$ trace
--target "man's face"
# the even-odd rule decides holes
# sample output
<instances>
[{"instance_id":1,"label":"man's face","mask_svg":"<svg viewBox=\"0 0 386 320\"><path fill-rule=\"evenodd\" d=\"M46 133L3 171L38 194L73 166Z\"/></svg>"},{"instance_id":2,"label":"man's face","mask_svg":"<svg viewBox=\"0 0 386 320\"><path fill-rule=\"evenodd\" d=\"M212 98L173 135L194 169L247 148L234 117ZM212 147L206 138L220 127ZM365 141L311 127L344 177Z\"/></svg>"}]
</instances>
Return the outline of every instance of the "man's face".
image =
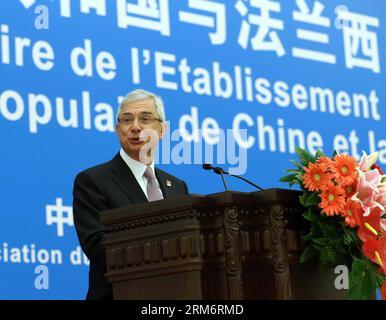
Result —
<instances>
[{"instance_id":1,"label":"man's face","mask_svg":"<svg viewBox=\"0 0 386 320\"><path fill-rule=\"evenodd\" d=\"M146 133L150 132L158 138L157 140L162 138L166 130L166 124L159 121L153 99L144 100L126 103L121 110L116 128L116 132L119 138L121 146L128 155L135 160L140 161L140 153L141 149L145 150L146 146L149 146L150 137L147 133L147 138L141 137ZM152 148L156 146L152 144Z\"/></svg>"}]
</instances>

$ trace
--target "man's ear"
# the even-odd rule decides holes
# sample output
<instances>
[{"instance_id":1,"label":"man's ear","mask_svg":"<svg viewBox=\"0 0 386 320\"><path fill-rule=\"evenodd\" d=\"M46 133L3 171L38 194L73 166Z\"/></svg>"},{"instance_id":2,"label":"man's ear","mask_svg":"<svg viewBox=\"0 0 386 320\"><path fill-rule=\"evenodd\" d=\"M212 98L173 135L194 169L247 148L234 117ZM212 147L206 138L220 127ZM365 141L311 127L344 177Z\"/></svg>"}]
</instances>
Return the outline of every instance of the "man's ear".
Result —
<instances>
[{"instance_id":1,"label":"man's ear","mask_svg":"<svg viewBox=\"0 0 386 320\"><path fill-rule=\"evenodd\" d=\"M162 122L161 125L160 136L159 134L160 139L162 139L167 130L167 124L166 122Z\"/></svg>"}]
</instances>

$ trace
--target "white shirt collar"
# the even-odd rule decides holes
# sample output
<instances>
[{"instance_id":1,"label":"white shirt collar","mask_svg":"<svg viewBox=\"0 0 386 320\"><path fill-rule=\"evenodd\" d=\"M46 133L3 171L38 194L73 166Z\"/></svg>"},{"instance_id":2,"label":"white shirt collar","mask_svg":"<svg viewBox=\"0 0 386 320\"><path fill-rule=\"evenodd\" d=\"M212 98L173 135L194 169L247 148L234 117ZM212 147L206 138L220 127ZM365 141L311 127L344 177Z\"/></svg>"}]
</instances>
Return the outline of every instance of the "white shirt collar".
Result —
<instances>
[{"instance_id":1,"label":"white shirt collar","mask_svg":"<svg viewBox=\"0 0 386 320\"><path fill-rule=\"evenodd\" d=\"M132 158L121 148L120 151L120 155L124 161L128 166L131 170L136 178L138 180L142 179L146 169L148 166L147 166L140 162ZM151 167L155 175L154 164L154 160L149 166L149 167Z\"/></svg>"}]
</instances>

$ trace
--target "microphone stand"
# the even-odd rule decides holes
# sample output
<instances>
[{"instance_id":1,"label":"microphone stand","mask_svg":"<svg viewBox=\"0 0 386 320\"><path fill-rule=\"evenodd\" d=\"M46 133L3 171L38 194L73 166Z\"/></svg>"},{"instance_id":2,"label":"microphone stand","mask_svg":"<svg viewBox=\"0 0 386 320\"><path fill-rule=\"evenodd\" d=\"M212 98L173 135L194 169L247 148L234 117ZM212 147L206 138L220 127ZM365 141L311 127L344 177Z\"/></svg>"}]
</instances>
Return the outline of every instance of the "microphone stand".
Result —
<instances>
[{"instance_id":1,"label":"microphone stand","mask_svg":"<svg viewBox=\"0 0 386 320\"><path fill-rule=\"evenodd\" d=\"M252 182L241 176L235 175L233 175L227 172L222 170L224 174L226 174L230 176L235 177L244 181L262 191L264 190L264 189L258 186Z\"/></svg>"},{"instance_id":2,"label":"microphone stand","mask_svg":"<svg viewBox=\"0 0 386 320\"><path fill-rule=\"evenodd\" d=\"M213 170L216 174L220 174L224 185L225 191L229 191L227 187L227 185L224 177L223 170L219 168L213 168Z\"/></svg>"},{"instance_id":3,"label":"microphone stand","mask_svg":"<svg viewBox=\"0 0 386 320\"><path fill-rule=\"evenodd\" d=\"M264 189L250 181L245 178L241 176L231 174L223 170L222 168L218 167L214 167L210 164L203 164L202 167L203 169L208 170L213 170L216 174L220 174L224 185L225 190L228 191L227 185L224 176L224 174L237 178L249 184L262 191L264 190Z\"/></svg>"}]
</instances>

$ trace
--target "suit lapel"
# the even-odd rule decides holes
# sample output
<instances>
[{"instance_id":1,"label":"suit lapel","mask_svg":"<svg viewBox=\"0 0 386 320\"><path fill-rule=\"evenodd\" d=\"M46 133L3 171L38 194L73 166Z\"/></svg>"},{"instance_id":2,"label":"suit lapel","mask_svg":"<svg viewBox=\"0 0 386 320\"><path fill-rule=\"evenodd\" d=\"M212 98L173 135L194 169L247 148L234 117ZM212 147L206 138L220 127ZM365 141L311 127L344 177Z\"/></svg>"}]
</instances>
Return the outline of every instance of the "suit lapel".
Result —
<instances>
[{"instance_id":1,"label":"suit lapel","mask_svg":"<svg viewBox=\"0 0 386 320\"><path fill-rule=\"evenodd\" d=\"M164 196L164 198L168 198L172 196L174 194L172 182L168 179L167 178L162 171L156 168L155 169L155 173L161 189Z\"/></svg>"},{"instance_id":2,"label":"suit lapel","mask_svg":"<svg viewBox=\"0 0 386 320\"><path fill-rule=\"evenodd\" d=\"M139 203L148 202L148 200L142 189L138 183L134 175L130 169L121 157L119 153L113 158L111 169L113 179L115 182L122 190L132 201L134 204Z\"/></svg>"}]
</instances>

